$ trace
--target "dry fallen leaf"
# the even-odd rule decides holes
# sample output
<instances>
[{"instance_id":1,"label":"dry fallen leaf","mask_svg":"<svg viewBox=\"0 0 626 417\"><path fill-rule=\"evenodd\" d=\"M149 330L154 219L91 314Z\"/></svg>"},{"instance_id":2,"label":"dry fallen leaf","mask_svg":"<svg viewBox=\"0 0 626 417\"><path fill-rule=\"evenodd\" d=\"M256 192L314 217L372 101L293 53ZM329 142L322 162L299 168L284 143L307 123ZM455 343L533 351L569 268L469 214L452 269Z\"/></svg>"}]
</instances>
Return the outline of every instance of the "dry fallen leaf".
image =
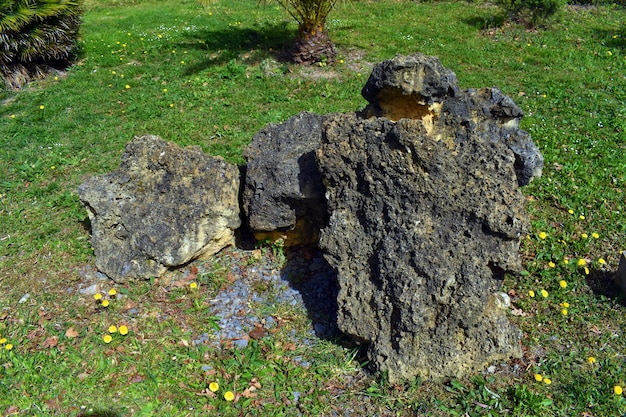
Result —
<instances>
[{"instance_id":1,"label":"dry fallen leaf","mask_svg":"<svg viewBox=\"0 0 626 417\"><path fill-rule=\"evenodd\" d=\"M57 336L53 336L48 338L43 342L43 347L46 348L53 348L57 346L58 344L58 338Z\"/></svg>"},{"instance_id":2,"label":"dry fallen leaf","mask_svg":"<svg viewBox=\"0 0 626 417\"><path fill-rule=\"evenodd\" d=\"M71 327L66 330L65 335L68 338L74 338L78 336L78 332L72 327Z\"/></svg>"},{"instance_id":3,"label":"dry fallen leaf","mask_svg":"<svg viewBox=\"0 0 626 417\"><path fill-rule=\"evenodd\" d=\"M251 338L255 340L258 340L262 338L266 335L265 329L262 328L264 327L256 326L253 330L249 332L250 339Z\"/></svg>"},{"instance_id":4,"label":"dry fallen leaf","mask_svg":"<svg viewBox=\"0 0 626 417\"><path fill-rule=\"evenodd\" d=\"M522 309L518 309L514 308L512 309L511 310L511 314L514 316L519 316L523 317L528 316L528 313L524 312Z\"/></svg>"},{"instance_id":5,"label":"dry fallen leaf","mask_svg":"<svg viewBox=\"0 0 626 417\"><path fill-rule=\"evenodd\" d=\"M19 414L19 411L18 407L14 406L10 406L5 412L4 416L6 417L7 416Z\"/></svg>"}]
</instances>

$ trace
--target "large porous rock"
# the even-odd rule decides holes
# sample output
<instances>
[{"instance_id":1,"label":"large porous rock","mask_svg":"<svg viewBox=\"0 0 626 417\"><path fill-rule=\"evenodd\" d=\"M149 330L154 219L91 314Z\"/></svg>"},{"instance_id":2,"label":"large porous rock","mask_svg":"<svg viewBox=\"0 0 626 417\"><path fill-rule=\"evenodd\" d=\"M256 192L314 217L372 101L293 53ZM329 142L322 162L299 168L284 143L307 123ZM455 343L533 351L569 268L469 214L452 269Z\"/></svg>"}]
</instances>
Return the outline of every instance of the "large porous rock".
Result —
<instances>
[{"instance_id":1,"label":"large porous rock","mask_svg":"<svg viewBox=\"0 0 626 417\"><path fill-rule=\"evenodd\" d=\"M368 345L368 359L375 370L386 371L391 382L419 376L436 380L470 375L491 363L521 356L520 331L506 320L508 297L499 291L506 272L520 272L519 243L529 224L514 168L515 155L503 141L492 141L463 126L463 116L445 113L445 104L432 122L422 118L393 121L383 117L364 119L354 115L336 115L327 117L323 140L317 155L325 186L330 218L321 233L320 244L326 259L337 271L340 290L338 297L338 325L343 332Z\"/></svg>"},{"instance_id":2,"label":"large porous rock","mask_svg":"<svg viewBox=\"0 0 626 417\"><path fill-rule=\"evenodd\" d=\"M471 89L463 92L459 88L457 78L451 70L444 68L438 58L419 54L407 56L398 56L392 60L382 62L376 66L362 91L363 97L370 103L362 113L365 117L377 116L397 120L404 118L420 119L429 134L451 137L467 135L479 135L486 141L503 142L509 147L515 156L515 169L519 186L527 185L533 178L541 176L543 165L543 157L527 132L520 130L519 124L524 112L508 97L504 95L496 88Z\"/></svg>"},{"instance_id":3,"label":"large porous rock","mask_svg":"<svg viewBox=\"0 0 626 417\"><path fill-rule=\"evenodd\" d=\"M136 138L126 146L120 168L108 174L92 177L80 185L78 192L81 202L87 210L92 225L92 243L95 252L97 269L117 281L148 278L161 275L166 269L176 267L198 258L209 256L234 243L234 232L240 225L238 193L240 182L239 169L221 159L205 155L199 147L181 148L175 144L166 142L156 136L144 136Z\"/></svg>"},{"instance_id":4,"label":"large porous rock","mask_svg":"<svg viewBox=\"0 0 626 417\"><path fill-rule=\"evenodd\" d=\"M285 239L285 244L290 245L302 244L317 245L319 231L326 219L326 209L323 183L315 158L315 152L321 143L322 131L322 123L326 116L304 112L278 125L270 124L256 134L251 143L243 152L247 162L244 188L242 195L242 203L249 229L253 232L257 240L275 240L279 238Z\"/></svg>"}]
</instances>

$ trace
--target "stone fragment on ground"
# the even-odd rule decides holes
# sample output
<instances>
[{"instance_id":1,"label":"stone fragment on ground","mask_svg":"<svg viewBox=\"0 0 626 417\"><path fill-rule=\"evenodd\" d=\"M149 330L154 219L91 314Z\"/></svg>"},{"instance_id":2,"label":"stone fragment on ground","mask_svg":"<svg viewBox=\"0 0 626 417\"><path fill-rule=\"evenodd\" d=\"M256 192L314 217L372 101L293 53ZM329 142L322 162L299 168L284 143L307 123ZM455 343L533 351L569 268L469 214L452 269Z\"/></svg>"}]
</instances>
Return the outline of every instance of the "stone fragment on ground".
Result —
<instances>
[{"instance_id":1,"label":"stone fragment on ground","mask_svg":"<svg viewBox=\"0 0 626 417\"><path fill-rule=\"evenodd\" d=\"M93 244L97 269L117 282L161 276L168 268L175 268L192 260L212 255L223 248L234 244L234 231L240 226L239 207L239 191L240 175L239 168L221 159L204 154L200 147L181 148L156 136L148 135L136 138L127 145L119 168L108 174L91 177L80 185L78 192L82 204L87 210L91 223Z\"/></svg>"}]
</instances>

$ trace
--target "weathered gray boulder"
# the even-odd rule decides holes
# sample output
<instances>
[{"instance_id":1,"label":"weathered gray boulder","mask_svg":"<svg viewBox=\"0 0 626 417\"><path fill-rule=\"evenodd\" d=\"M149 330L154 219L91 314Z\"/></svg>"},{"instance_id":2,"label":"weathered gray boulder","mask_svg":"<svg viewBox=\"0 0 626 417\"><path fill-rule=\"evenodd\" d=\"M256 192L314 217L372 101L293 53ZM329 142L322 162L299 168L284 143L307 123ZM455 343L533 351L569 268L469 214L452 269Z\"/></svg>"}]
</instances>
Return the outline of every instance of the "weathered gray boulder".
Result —
<instances>
[{"instance_id":1,"label":"weathered gray boulder","mask_svg":"<svg viewBox=\"0 0 626 417\"><path fill-rule=\"evenodd\" d=\"M396 77L408 81L416 93L414 106L422 106L421 117L399 118L396 122L385 117L362 118L357 115L334 115L326 118L322 143L316 154L325 186L329 217L328 225L321 232L320 245L328 262L339 273L338 322L341 331L368 345L368 358L374 369L387 372L391 382L422 376L436 380L470 375L492 363L521 356L520 331L506 320L508 297L499 291L506 272L520 272L519 243L529 224L515 169L516 157L508 143L494 136L519 115L509 101L495 89L461 93L453 86L452 76L439 69L432 74L444 74L445 88L437 88L435 80L423 82L430 70L417 68L417 76L403 75ZM400 114L406 98L399 109L393 108L393 101L378 103L384 114ZM429 57L425 66L434 64Z\"/></svg>"},{"instance_id":2,"label":"weathered gray boulder","mask_svg":"<svg viewBox=\"0 0 626 417\"><path fill-rule=\"evenodd\" d=\"M240 225L238 193L240 181L239 169L221 159L205 155L199 147L181 148L175 144L166 142L156 136L144 136L136 138L126 146L119 169L111 173L90 178L80 185L78 192L81 202L87 210L92 225L92 240L98 269L116 281L148 278L161 275L166 269L177 267L195 259L211 255L223 248L234 243L234 232Z\"/></svg>"},{"instance_id":3,"label":"weathered gray boulder","mask_svg":"<svg viewBox=\"0 0 626 417\"><path fill-rule=\"evenodd\" d=\"M485 140L493 142L503 141L512 151L515 156L515 169L519 186L527 185L533 178L541 176L544 158L526 131L519 130L519 124L524 112L508 97L504 95L496 88L471 89L463 92L459 88L457 78L453 72L443 67L438 58L419 54L407 56L398 56L392 60L382 62L376 66L362 91L362 96L370 103L361 114L365 117L386 117L395 121L405 118L420 119L430 135L437 124L437 134L449 137L479 135ZM441 120L453 121L446 125L436 121Z\"/></svg>"},{"instance_id":4,"label":"weathered gray boulder","mask_svg":"<svg viewBox=\"0 0 626 417\"><path fill-rule=\"evenodd\" d=\"M323 183L315 159L315 152L321 143L322 123L326 116L304 112L278 125L270 124L254 136L252 143L243 151L247 164L244 189L242 195L242 204L250 230L254 233L257 240L284 238L287 245L304 244L316 245L320 228L325 224L326 214Z\"/></svg>"}]
</instances>

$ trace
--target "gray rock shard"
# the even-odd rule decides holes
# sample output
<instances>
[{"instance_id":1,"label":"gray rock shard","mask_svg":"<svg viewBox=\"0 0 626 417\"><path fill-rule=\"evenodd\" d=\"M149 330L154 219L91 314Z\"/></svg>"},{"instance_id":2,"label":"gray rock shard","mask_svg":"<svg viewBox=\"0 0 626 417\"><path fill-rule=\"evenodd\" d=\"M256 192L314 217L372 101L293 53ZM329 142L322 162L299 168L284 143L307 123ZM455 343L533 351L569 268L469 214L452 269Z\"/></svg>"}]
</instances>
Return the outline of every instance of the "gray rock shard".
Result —
<instances>
[{"instance_id":1,"label":"gray rock shard","mask_svg":"<svg viewBox=\"0 0 626 417\"><path fill-rule=\"evenodd\" d=\"M111 173L90 178L80 185L78 192L81 202L87 210L92 225L92 240L98 269L116 281L143 279L161 275L167 268L174 268L195 259L208 256L234 243L234 232L240 225L238 194L240 179L239 169L221 159L205 155L199 147L181 148L173 143L168 143L156 136L145 136L136 138L126 146L120 168Z\"/></svg>"}]
</instances>

